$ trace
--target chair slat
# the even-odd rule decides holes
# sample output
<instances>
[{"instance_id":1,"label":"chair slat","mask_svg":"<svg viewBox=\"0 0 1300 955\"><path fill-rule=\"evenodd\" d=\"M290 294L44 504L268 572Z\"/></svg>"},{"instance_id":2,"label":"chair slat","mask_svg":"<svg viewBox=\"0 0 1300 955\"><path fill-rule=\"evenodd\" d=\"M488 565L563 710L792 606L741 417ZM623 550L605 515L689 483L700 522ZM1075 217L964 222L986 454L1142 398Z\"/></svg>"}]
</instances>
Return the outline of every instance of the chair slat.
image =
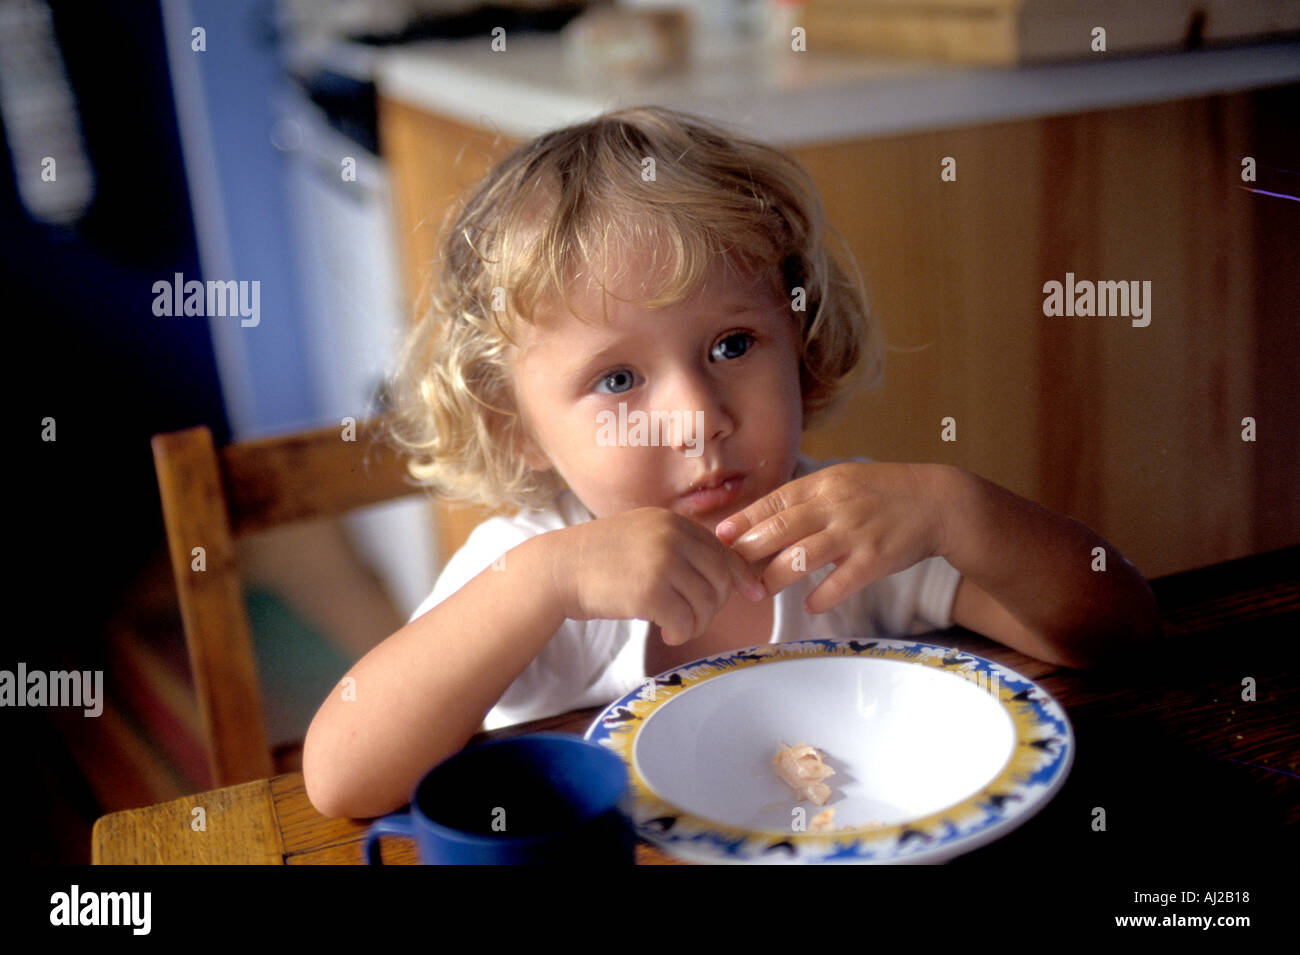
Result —
<instances>
[{"instance_id":1,"label":"chair slat","mask_svg":"<svg viewBox=\"0 0 1300 955\"><path fill-rule=\"evenodd\" d=\"M240 588L236 556L211 433L205 426L153 437L152 444L172 564L199 706L209 745L209 763L214 787L269 777L273 770L264 722L252 642ZM204 570L194 569L196 547L203 548Z\"/></svg>"},{"instance_id":2,"label":"chair slat","mask_svg":"<svg viewBox=\"0 0 1300 955\"><path fill-rule=\"evenodd\" d=\"M407 474L395 451L380 440L383 418L356 424L354 440L345 440L343 427L329 427L286 436L251 440L226 447L220 451L221 472L230 509L232 533L237 538L295 521L337 516L348 511L408 495L425 493Z\"/></svg>"}]
</instances>

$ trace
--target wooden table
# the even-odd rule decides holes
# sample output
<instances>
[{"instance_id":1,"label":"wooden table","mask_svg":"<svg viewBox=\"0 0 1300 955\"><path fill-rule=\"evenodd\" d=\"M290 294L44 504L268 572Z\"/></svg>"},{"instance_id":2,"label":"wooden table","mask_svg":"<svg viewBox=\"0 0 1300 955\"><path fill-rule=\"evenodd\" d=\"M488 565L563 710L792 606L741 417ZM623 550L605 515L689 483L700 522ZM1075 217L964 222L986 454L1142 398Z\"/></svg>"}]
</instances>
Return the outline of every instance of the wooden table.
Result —
<instances>
[{"instance_id":1,"label":"wooden table","mask_svg":"<svg viewBox=\"0 0 1300 955\"><path fill-rule=\"evenodd\" d=\"M950 865L1023 865L1029 858L1040 862L1045 844L1062 863L1109 868L1158 856L1162 861L1223 859L1224 864L1284 863L1300 829L1298 713L1300 700L1300 546L1167 577L1153 582L1165 619L1165 646L1104 670L1079 672L1048 665L956 627L928 638L988 657L1035 680L1065 706L1076 731L1078 754L1068 782L1044 810L1009 835L952 861ZM301 774L293 773L189 796L158 805L105 815L93 827L92 861L96 864L360 864L368 820L329 819L316 812L307 799ZM600 708L592 708L479 735L475 741L543 730L583 733ZM416 863L412 841L385 838L382 853L387 864ZM675 862L648 844L637 844L638 865ZM190 828L196 806L205 809L206 832ZM1098 806L1107 812L1105 833L1093 825ZM1243 699L1243 681L1254 680L1254 702Z\"/></svg>"}]
</instances>

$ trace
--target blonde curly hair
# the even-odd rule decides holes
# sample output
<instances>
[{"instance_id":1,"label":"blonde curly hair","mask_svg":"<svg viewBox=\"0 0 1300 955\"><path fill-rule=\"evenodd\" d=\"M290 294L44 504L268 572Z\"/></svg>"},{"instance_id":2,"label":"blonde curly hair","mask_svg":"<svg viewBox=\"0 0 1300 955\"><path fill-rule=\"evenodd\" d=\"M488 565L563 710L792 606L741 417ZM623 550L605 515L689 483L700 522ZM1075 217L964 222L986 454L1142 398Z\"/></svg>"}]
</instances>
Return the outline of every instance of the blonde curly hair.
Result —
<instances>
[{"instance_id":1,"label":"blonde curly hair","mask_svg":"<svg viewBox=\"0 0 1300 955\"><path fill-rule=\"evenodd\" d=\"M860 281L854 284L824 245L830 226L810 176L791 157L691 115L656 106L613 110L584 123L553 131L522 145L501 160L443 225L429 308L410 331L389 382L391 439L407 456L410 476L449 499L499 508L544 508L566 485L554 470L534 472L518 451L525 430L514 399L511 358L520 322L534 324L537 307L559 299L573 312L567 292L575 275L596 275L605 294L617 278L605 278L604 266L626 249L671 251L665 269L646 272L663 278L640 303L648 309L678 303L696 294L720 259L739 262L770 274L774 293L789 301L803 288L805 309L790 314L801 326L800 378L805 429L823 419L850 392L877 384L883 373L883 351Z\"/></svg>"}]
</instances>

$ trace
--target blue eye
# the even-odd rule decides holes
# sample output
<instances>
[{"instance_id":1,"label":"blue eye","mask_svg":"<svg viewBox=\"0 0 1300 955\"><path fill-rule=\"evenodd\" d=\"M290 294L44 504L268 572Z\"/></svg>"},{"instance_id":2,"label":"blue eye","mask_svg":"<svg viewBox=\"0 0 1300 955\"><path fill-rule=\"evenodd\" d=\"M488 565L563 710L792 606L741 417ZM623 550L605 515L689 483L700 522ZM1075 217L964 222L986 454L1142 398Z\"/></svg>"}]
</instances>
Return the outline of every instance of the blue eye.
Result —
<instances>
[{"instance_id":1,"label":"blue eye","mask_svg":"<svg viewBox=\"0 0 1300 955\"><path fill-rule=\"evenodd\" d=\"M627 369L618 369L606 375L597 383L596 388L597 392L606 393L619 394L624 393L631 388L634 381L634 374ZM614 379L624 379L626 382L626 388L616 388L611 391L601 391L602 386Z\"/></svg>"},{"instance_id":2,"label":"blue eye","mask_svg":"<svg viewBox=\"0 0 1300 955\"><path fill-rule=\"evenodd\" d=\"M710 357L714 360L724 360L740 357L748 352L750 346L754 340L753 336L745 332L736 332L728 335L723 339L711 350ZM743 341L745 346L737 353L730 353L723 347L729 342L736 342Z\"/></svg>"}]
</instances>

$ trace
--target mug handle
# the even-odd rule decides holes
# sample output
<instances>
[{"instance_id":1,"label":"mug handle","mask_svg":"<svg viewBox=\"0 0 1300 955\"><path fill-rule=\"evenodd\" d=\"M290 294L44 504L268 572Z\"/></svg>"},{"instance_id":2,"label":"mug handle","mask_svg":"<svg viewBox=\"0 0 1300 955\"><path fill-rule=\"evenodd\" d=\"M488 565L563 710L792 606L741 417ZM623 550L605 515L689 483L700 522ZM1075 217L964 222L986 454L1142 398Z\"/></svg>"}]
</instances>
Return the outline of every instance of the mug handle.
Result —
<instances>
[{"instance_id":1,"label":"mug handle","mask_svg":"<svg viewBox=\"0 0 1300 955\"><path fill-rule=\"evenodd\" d=\"M365 836L364 849L367 865L383 865L380 849L380 835L393 835L414 838L414 828L409 810L384 816L372 824Z\"/></svg>"}]
</instances>

